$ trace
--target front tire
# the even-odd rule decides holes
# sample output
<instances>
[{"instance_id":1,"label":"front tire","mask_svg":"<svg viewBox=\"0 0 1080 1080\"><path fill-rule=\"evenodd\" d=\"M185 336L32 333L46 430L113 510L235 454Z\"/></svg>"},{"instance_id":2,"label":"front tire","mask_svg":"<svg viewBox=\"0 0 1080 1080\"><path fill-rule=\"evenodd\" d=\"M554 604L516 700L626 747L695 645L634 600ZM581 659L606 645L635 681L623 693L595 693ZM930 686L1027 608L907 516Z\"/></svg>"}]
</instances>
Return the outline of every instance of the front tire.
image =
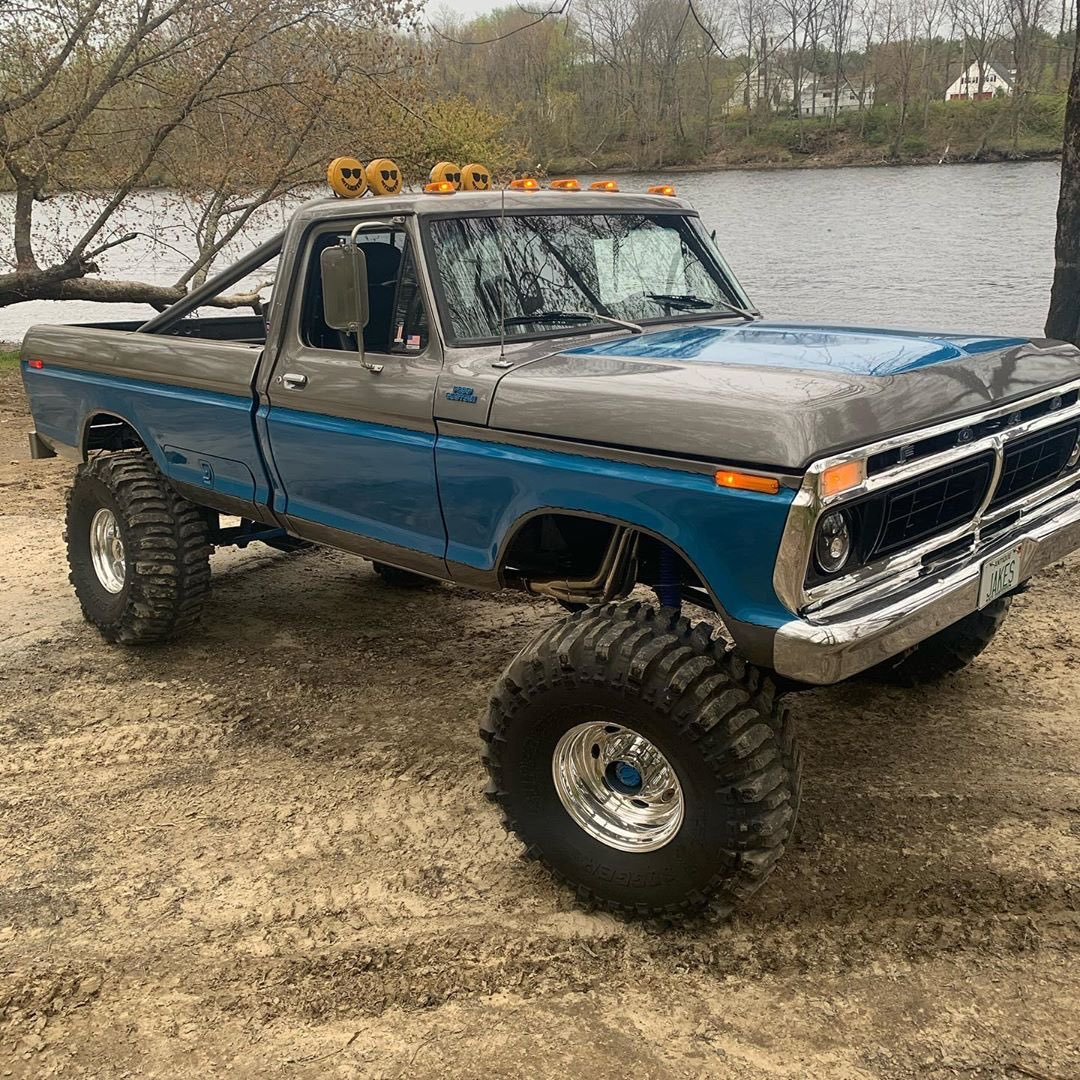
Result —
<instances>
[{"instance_id":1,"label":"front tire","mask_svg":"<svg viewBox=\"0 0 1080 1080\"><path fill-rule=\"evenodd\" d=\"M1008 613L1013 598L1007 596L994 601L981 610L975 611L951 626L945 628L899 655L869 669L864 676L868 680L884 684L908 688L935 683L964 669L989 646Z\"/></svg>"},{"instance_id":2,"label":"front tire","mask_svg":"<svg viewBox=\"0 0 1080 1080\"><path fill-rule=\"evenodd\" d=\"M672 918L711 906L722 915L761 887L790 840L800 800L801 768L791 719L770 680L727 650L706 623L695 627L672 611L628 602L590 608L550 626L514 659L495 688L482 732L489 796L501 806L507 826L524 841L529 857L538 858L584 902L616 912Z\"/></svg>"},{"instance_id":3,"label":"front tire","mask_svg":"<svg viewBox=\"0 0 1080 1080\"><path fill-rule=\"evenodd\" d=\"M67 498L65 536L71 580L86 620L96 626L106 640L129 645L159 643L181 635L197 621L210 580L208 524L198 508L176 493L144 450L101 455L79 466Z\"/></svg>"}]
</instances>

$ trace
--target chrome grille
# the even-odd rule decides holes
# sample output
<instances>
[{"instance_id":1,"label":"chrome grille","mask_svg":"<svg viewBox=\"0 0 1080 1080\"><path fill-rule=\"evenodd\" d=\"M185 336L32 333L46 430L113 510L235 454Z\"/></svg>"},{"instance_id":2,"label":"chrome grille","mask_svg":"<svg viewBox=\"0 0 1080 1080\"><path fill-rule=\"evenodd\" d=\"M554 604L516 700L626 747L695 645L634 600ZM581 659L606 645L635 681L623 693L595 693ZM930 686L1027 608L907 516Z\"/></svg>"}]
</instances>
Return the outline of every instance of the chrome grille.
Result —
<instances>
[{"instance_id":1,"label":"chrome grille","mask_svg":"<svg viewBox=\"0 0 1080 1080\"><path fill-rule=\"evenodd\" d=\"M986 453L975 458L930 472L884 492L880 530L870 552L869 560L894 552L941 534L973 518L986 496L994 472L995 460L993 453Z\"/></svg>"},{"instance_id":2,"label":"chrome grille","mask_svg":"<svg viewBox=\"0 0 1080 1080\"><path fill-rule=\"evenodd\" d=\"M992 511L1056 479L1063 471L1080 434L1080 423L1075 422L1035 434L1006 445L1001 479L990 506Z\"/></svg>"}]
</instances>

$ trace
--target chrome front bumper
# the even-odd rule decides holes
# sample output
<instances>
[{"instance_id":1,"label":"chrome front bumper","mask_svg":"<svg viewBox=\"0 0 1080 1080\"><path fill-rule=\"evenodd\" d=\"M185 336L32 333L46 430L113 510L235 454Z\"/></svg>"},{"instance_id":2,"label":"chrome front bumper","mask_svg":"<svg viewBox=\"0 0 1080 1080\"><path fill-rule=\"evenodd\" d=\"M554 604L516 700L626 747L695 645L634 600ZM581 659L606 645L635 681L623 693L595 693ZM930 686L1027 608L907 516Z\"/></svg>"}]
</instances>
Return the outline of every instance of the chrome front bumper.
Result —
<instances>
[{"instance_id":1,"label":"chrome front bumper","mask_svg":"<svg viewBox=\"0 0 1080 1080\"><path fill-rule=\"evenodd\" d=\"M774 642L774 669L780 674L807 684L823 685L839 682L905 650L977 610L981 568L987 558L1010 547L1022 545L1020 581L1080 547L1080 497L1072 492L1033 511L1020 525L968 554L960 563L905 584L901 588L830 619L825 612L787 622L777 630Z\"/></svg>"}]
</instances>

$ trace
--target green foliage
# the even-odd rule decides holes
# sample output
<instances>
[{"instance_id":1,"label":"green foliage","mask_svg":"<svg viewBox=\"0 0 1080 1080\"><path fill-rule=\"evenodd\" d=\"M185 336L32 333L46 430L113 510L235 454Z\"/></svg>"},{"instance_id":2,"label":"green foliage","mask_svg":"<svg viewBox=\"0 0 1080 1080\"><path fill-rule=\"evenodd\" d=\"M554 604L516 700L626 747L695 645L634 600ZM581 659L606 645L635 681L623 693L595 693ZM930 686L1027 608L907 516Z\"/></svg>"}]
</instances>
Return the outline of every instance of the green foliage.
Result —
<instances>
[{"instance_id":1,"label":"green foliage","mask_svg":"<svg viewBox=\"0 0 1080 1080\"><path fill-rule=\"evenodd\" d=\"M956 102L932 101L926 109L921 103L910 105L901 122L901 110L894 104L877 105L868 110L841 112L836 117L826 116L796 118L780 116L747 118L744 111L717 124L712 154L706 159L710 164L751 165L797 165L850 164L901 161L976 160L1054 154L1061 150L1065 102L1064 94L1028 95L1022 109L1019 138L1014 148L1012 129L1016 100L1009 98Z\"/></svg>"},{"instance_id":2,"label":"green foliage","mask_svg":"<svg viewBox=\"0 0 1080 1080\"><path fill-rule=\"evenodd\" d=\"M18 350L12 350L0 349L0 375L17 369L19 362L19 354Z\"/></svg>"},{"instance_id":3,"label":"green foliage","mask_svg":"<svg viewBox=\"0 0 1080 1080\"><path fill-rule=\"evenodd\" d=\"M412 181L425 180L431 167L438 160L449 160L461 165L479 161L492 169L495 176L506 173L521 159L527 156L525 148L509 134L510 123L508 119L460 95L420 104L415 114L403 116L390 153Z\"/></svg>"}]
</instances>

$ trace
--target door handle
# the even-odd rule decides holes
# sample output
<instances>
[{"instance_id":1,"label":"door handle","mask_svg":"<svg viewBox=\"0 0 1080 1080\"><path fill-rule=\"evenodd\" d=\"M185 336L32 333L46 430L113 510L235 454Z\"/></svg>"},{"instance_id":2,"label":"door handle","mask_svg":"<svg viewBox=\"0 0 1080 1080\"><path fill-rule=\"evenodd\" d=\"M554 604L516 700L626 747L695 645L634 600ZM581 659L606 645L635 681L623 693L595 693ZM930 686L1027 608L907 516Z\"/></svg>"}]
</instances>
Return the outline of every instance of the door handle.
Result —
<instances>
[{"instance_id":1,"label":"door handle","mask_svg":"<svg viewBox=\"0 0 1080 1080\"><path fill-rule=\"evenodd\" d=\"M281 378L281 382L286 389L295 390L300 390L306 387L308 380L306 375L300 374L284 373Z\"/></svg>"}]
</instances>

